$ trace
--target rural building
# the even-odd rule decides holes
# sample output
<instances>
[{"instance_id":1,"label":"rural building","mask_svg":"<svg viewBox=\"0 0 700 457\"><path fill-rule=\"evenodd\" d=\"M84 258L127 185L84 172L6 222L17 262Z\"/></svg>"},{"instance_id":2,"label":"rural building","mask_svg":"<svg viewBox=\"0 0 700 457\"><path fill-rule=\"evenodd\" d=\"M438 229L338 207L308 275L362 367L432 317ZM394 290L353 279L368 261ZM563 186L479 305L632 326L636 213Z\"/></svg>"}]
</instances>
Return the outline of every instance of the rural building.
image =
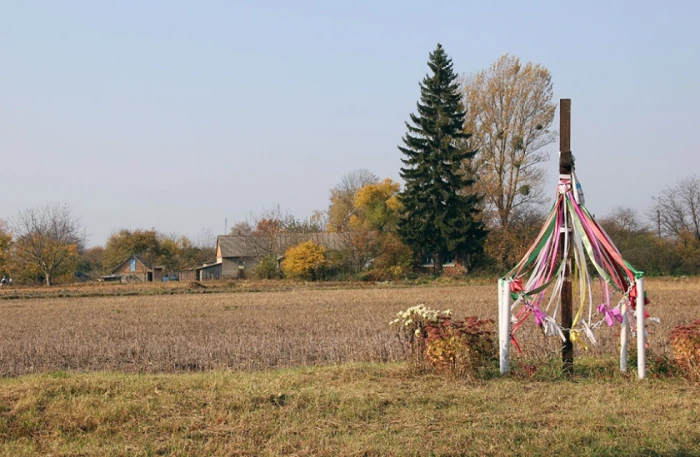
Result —
<instances>
[{"instance_id":1,"label":"rural building","mask_svg":"<svg viewBox=\"0 0 700 457\"><path fill-rule=\"evenodd\" d=\"M118 280L121 282L160 282L163 277L163 267L159 266L152 266L150 262L137 255L133 255L121 263L113 269L111 275L103 277L103 280Z\"/></svg>"},{"instance_id":2,"label":"rural building","mask_svg":"<svg viewBox=\"0 0 700 457\"><path fill-rule=\"evenodd\" d=\"M229 278L238 278L247 274L255 268L263 257L273 255L279 263L284 257L285 250L293 246L308 241L312 241L325 248L329 251L337 251L346 248L348 244L348 234L338 233L316 232L318 233L280 233L273 235L223 235L217 237L216 254L217 258L215 262L201 266L196 269L198 280Z\"/></svg>"},{"instance_id":3,"label":"rural building","mask_svg":"<svg viewBox=\"0 0 700 457\"><path fill-rule=\"evenodd\" d=\"M179 281L194 281L198 280L198 273L197 268L193 268L189 269L180 271L177 275Z\"/></svg>"},{"instance_id":4,"label":"rural building","mask_svg":"<svg viewBox=\"0 0 700 457\"><path fill-rule=\"evenodd\" d=\"M220 279L226 277L222 275L222 263L217 261L215 262L207 263L195 269L196 273L197 279L201 281L206 280ZM238 277L236 276L225 276L228 277Z\"/></svg>"}]
</instances>

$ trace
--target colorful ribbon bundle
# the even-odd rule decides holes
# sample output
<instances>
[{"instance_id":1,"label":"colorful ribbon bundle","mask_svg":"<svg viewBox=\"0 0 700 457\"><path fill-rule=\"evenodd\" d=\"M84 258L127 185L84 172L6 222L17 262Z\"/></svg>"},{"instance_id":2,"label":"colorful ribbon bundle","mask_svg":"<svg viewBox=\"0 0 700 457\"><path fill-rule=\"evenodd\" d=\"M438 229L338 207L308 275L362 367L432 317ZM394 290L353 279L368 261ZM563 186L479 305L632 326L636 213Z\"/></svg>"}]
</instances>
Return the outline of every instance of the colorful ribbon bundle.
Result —
<instances>
[{"instance_id":1,"label":"colorful ribbon bundle","mask_svg":"<svg viewBox=\"0 0 700 457\"><path fill-rule=\"evenodd\" d=\"M533 315L536 323L548 335L558 335L564 340L563 330L554 318L560 305L560 294L565 277L566 259L571 259L571 277L574 283L578 283L579 299L570 334L571 341L580 340L580 335L584 335L593 345L597 344L593 330L605 324L612 326L621 324L623 311L629 306L634 310L637 293L634 279L643 276L643 272L636 270L624 259L607 234L585 207L580 185L577 181L575 173L571 175L561 175L557 197L542 229L533 244L519 263L501 279L511 281L511 291L514 301L510 313L517 311L511 318L511 340L520 353L520 347L514 336L517 330L529 316ZM598 283L602 300L594 306L594 282ZM611 306L611 298L616 291L622 294L622 298L615 306ZM545 305L545 295L551 285L551 294ZM597 275L596 282L592 269ZM594 317L600 318L593 323Z\"/></svg>"}]
</instances>

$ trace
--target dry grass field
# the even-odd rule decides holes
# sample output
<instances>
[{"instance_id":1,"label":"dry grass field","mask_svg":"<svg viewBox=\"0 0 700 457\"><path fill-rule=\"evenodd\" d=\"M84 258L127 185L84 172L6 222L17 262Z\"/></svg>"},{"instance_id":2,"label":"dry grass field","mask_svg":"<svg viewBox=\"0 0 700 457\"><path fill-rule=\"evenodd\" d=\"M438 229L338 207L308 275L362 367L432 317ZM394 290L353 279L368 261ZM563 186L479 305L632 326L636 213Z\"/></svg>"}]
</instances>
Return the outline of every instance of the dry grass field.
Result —
<instances>
[{"instance_id":1,"label":"dry grass field","mask_svg":"<svg viewBox=\"0 0 700 457\"><path fill-rule=\"evenodd\" d=\"M229 293L47 298L0 300L0 375L10 376L66 370L79 371L99 370L152 373L165 373L210 370L255 370L353 362L389 362L403 360L402 349L388 324L398 311L420 303L439 309L452 309L457 316L475 315L496 318L496 286L489 281L482 284L411 287L372 286L359 289L311 288L302 286L278 292L235 292ZM673 326L688 323L700 317L700 282L696 279L652 280L646 286L653 302L649 309L651 314L662 319L660 324L650 326L650 353L660 356L668 351L668 334ZM558 357L559 344L555 338L545 338L532 322L527 322L518 334L525 359ZM613 355L617 352L617 333L604 327L598 334L600 345L587 351L577 346L577 357Z\"/></svg>"},{"instance_id":2,"label":"dry grass field","mask_svg":"<svg viewBox=\"0 0 700 457\"><path fill-rule=\"evenodd\" d=\"M586 351L578 347L575 376L569 381L558 374L558 341L544 338L531 322L518 334L525 353L517 358L541 367L534 375L514 363L511 377L487 376L470 381L418 372L400 362L403 352L387 323L401 310L421 302L438 309L452 308L457 316L496 317L495 283L414 287L375 286L352 289L284 285L284 291L228 292L213 294L163 293L121 296L106 288L100 297L43 297L0 299L0 456L402 456L573 455L596 456L700 456L700 386L678 377L657 376L651 363L649 380L640 383L633 374L621 375L616 371L617 334L607 328L600 332L600 347ZM651 328L651 353L657 357L668 352L668 334L673 326L690 322L700 317L700 280L649 280L650 312L662 321ZM256 290L281 289L280 285L267 285Z\"/></svg>"},{"instance_id":3,"label":"dry grass field","mask_svg":"<svg viewBox=\"0 0 700 457\"><path fill-rule=\"evenodd\" d=\"M304 368L248 373L219 372L172 375L79 374L43 375L0 379L0 456L216 456L324 456L329 457L378 456L695 456L700 455L700 388L681 381L583 378L570 382L508 378L469 383L434 375L410 375L401 364L352 364L339 366Z\"/></svg>"}]
</instances>

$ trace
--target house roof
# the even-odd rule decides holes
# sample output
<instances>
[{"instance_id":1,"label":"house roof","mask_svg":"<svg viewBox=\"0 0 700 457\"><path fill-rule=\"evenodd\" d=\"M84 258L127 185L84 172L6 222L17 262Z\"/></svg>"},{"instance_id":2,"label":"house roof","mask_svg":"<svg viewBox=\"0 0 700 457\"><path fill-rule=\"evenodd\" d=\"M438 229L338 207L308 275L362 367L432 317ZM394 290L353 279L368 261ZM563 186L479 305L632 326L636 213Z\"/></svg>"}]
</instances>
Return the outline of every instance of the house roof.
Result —
<instances>
[{"instance_id":1,"label":"house roof","mask_svg":"<svg viewBox=\"0 0 700 457\"><path fill-rule=\"evenodd\" d=\"M145 266L148 270L152 271L154 269L153 268L152 264L140 256L138 255L132 255L119 264L114 268L113 267L112 273L116 272L119 269L133 258L134 258Z\"/></svg>"},{"instance_id":2,"label":"house roof","mask_svg":"<svg viewBox=\"0 0 700 457\"><path fill-rule=\"evenodd\" d=\"M278 256L282 255L290 247L303 242L312 241L331 251L337 251L346 247L349 239L349 234L345 233L317 232L313 233L280 233L271 236L265 235L224 235L216 237L221 257L262 257L272 254Z\"/></svg>"},{"instance_id":3,"label":"house roof","mask_svg":"<svg viewBox=\"0 0 700 457\"><path fill-rule=\"evenodd\" d=\"M198 271L214 267L221 264L221 262L217 262L206 263L200 266L194 268L193 270Z\"/></svg>"},{"instance_id":4,"label":"house roof","mask_svg":"<svg viewBox=\"0 0 700 457\"><path fill-rule=\"evenodd\" d=\"M222 257L257 257L259 253L267 251L267 247L270 243L270 238L261 236L251 235L230 235L226 236L217 236L217 243Z\"/></svg>"}]
</instances>

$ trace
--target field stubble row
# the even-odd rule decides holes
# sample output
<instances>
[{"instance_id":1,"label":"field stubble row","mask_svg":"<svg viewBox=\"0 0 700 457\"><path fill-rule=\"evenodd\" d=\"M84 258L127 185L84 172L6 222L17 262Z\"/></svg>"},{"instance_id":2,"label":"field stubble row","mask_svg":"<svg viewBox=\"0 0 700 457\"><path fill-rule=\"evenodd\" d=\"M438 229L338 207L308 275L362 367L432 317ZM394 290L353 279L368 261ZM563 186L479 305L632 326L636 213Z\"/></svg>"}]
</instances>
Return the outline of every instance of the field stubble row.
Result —
<instances>
[{"instance_id":1,"label":"field stubble row","mask_svg":"<svg viewBox=\"0 0 700 457\"><path fill-rule=\"evenodd\" d=\"M0 301L0 375L8 376L64 370L91 371L100 370L134 372L176 372L218 369L257 370L304 365L332 364L350 362L390 362L404 359L403 350L388 322L401 310L420 303L439 309L452 309L457 317L472 315L496 319L496 285L461 286L324 290L194 295L63 298ZM651 315L661 318L661 323L650 326L650 350L657 355L668 352L668 336L673 326L689 323L700 316L700 307L696 298L700 290L700 282L692 279L683 281L651 280L647 287L652 300ZM527 322L518 334L525 358L557 356L560 343L554 338L545 338L533 323ZM603 328L598 334L599 346L585 351L577 346L577 356L615 354L618 347L618 329Z\"/></svg>"}]
</instances>

